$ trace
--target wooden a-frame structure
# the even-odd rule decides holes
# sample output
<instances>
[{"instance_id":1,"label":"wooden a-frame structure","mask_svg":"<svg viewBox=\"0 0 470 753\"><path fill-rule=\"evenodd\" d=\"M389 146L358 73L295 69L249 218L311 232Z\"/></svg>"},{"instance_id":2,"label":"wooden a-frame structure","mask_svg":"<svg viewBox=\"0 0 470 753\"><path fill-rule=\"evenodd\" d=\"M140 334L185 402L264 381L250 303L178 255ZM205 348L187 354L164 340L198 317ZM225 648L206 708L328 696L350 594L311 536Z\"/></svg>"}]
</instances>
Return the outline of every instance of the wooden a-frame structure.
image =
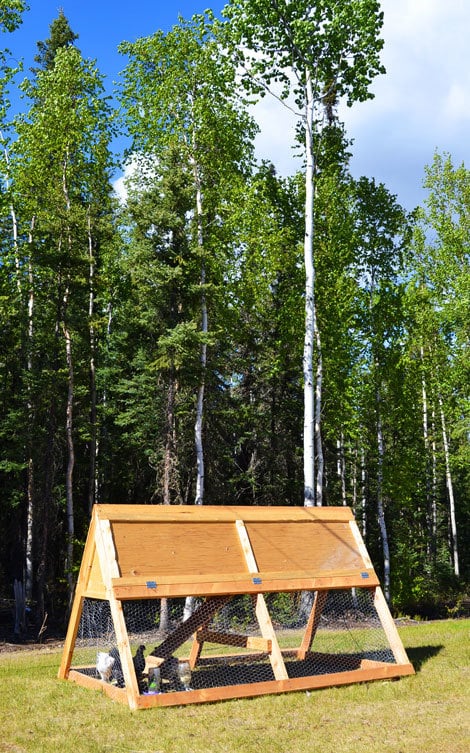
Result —
<instances>
[{"instance_id":1,"label":"wooden a-frame structure","mask_svg":"<svg viewBox=\"0 0 470 753\"><path fill-rule=\"evenodd\" d=\"M114 699L129 705L132 709L252 696L269 693L310 689L408 675L414 672L402 644L351 510L346 507L297 508L287 507L95 505L84 552L59 671L59 678L68 678L83 686L98 688ZM231 644L231 636L210 629L210 619L231 597L245 594L252 596L261 637L247 638L245 645L268 654L274 680L151 695L141 694L135 672L123 607L125 601L185 597L203 597L191 617L177 626L153 652L155 664L165 660L191 639L192 643L186 659L196 669L205 642ZM389 663L366 658L348 669L291 677L286 667L285 654L293 655L300 662L311 656L317 628L328 593L338 589L368 589L393 658ZM105 600L109 604L122 666L124 687L116 687L71 665L85 599ZM294 592L315 592L308 621L295 651L281 649L266 603L264 594Z\"/></svg>"}]
</instances>

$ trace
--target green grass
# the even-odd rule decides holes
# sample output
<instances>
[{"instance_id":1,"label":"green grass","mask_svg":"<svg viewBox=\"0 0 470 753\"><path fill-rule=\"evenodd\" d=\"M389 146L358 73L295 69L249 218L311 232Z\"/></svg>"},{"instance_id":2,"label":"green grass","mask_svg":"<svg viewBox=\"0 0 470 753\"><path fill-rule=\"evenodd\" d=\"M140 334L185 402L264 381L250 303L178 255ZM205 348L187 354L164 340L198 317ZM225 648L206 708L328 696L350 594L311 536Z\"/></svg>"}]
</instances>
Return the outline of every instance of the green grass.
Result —
<instances>
[{"instance_id":1,"label":"green grass","mask_svg":"<svg viewBox=\"0 0 470 753\"><path fill-rule=\"evenodd\" d=\"M7 753L161 753L331 753L468 753L470 747L470 620L452 620L402 627L400 633L417 674L397 681L379 682L316 691L284 694L212 704L152 709L135 712L112 702L102 694L56 679L61 654L46 648L40 651L0 652L0 752Z\"/></svg>"}]
</instances>

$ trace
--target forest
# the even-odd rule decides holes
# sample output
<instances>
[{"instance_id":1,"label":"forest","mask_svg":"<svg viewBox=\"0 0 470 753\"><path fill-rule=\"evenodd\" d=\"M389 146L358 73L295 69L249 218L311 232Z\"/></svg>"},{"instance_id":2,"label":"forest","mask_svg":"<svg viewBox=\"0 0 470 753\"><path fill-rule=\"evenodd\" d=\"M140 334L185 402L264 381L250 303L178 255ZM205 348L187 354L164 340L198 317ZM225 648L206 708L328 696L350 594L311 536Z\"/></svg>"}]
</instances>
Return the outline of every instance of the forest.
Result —
<instances>
[{"instance_id":1,"label":"forest","mask_svg":"<svg viewBox=\"0 0 470 753\"><path fill-rule=\"evenodd\" d=\"M340 100L352 105L369 98L373 77L385 73L380 61L382 14L378 0L360 0L346 9L341 0L230 0L219 19L209 11L121 47L122 73L111 98L95 61L81 56L78 34L61 10L50 24L50 37L37 43L36 67L21 72L8 48L8 34L22 22L25 0L2 0L0 7L1 46L0 115L0 302L1 312L0 351L0 599L23 604L14 631L25 631L25 614L33 624L65 623L92 509L95 504L351 505L394 614L455 615L468 597L470 521L469 339L470 335L470 172L446 153L431 154L423 177L427 199L410 214L385 185L368 176L353 179L349 167L353 146L337 113ZM292 109L303 168L289 177L280 177L271 162L257 160L253 143L258 129L251 104L263 97L276 96ZM114 190L116 171L129 166L124 198ZM126 153L115 153L118 136L128 139Z\"/></svg>"}]
</instances>

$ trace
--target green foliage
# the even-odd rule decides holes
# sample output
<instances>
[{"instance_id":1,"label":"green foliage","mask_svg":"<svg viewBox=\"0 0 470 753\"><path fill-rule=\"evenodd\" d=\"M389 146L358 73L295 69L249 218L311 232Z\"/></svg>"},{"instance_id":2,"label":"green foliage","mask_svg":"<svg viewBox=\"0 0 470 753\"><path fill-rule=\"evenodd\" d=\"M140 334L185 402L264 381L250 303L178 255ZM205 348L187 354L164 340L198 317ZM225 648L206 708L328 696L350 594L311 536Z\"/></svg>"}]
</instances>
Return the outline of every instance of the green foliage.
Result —
<instances>
[{"instance_id":1,"label":"green foliage","mask_svg":"<svg viewBox=\"0 0 470 753\"><path fill-rule=\"evenodd\" d=\"M369 84L376 75L385 71L378 58L384 42L378 36L384 19L377 0L360 0L346 6L341 0L323 0L312 5L308 0L269 2L265 0L229 2L222 13L227 20L226 35L232 51L247 72L244 83L262 96L273 81L282 84L281 98L286 98L293 87L298 107L303 108L305 95L305 74L309 70L315 83L315 99L319 101L333 91L337 97L345 96L348 104L370 98ZM297 74L293 84L290 78L290 70Z\"/></svg>"},{"instance_id":2,"label":"green foliage","mask_svg":"<svg viewBox=\"0 0 470 753\"><path fill-rule=\"evenodd\" d=\"M0 7L0 32L12 32L22 23L22 15L28 7L24 0L2 0Z\"/></svg>"}]
</instances>

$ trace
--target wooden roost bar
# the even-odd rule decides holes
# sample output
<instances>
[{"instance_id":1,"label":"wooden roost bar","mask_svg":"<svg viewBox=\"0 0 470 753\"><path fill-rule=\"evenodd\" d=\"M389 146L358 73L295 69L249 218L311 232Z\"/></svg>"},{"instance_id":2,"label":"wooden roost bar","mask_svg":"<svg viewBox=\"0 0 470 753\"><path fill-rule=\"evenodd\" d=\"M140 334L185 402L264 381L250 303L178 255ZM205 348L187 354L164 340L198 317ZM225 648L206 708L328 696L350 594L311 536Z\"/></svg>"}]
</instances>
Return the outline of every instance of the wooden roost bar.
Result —
<instances>
[{"instance_id":1,"label":"wooden roost bar","mask_svg":"<svg viewBox=\"0 0 470 753\"><path fill-rule=\"evenodd\" d=\"M59 675L86 687L97 688L134 709L155 706L201 702L315 688L401 676L413 673L350 508L344 507L305 508L275 507L96 505L93 512L74 599ZM180 604L189 597L195 597L190 618L173 621L165 635L160 634L155 648L146 658L144 676L171 661L188 663L196 680L198 669L203 679L218 660L217 679L204 687L202 679L188 690L177 686L170 692L144 693L132 658L132 632L126 620L126 606L131 602L155 600L177 600ZM354 605L358 589L370 598L390 659L378 659L370 652L361 657L355 651L346 656L331 649L317 650L316 637L320 622L329 611L325 605L330 594L345 591L354 595L350 604ZM118 684L101 679L93 666L75 666L74 656L84 604L97 600L109 610L123 678ZM269 600L282 593L299 596L310 594L307 617L301 628L288 633L298 644L283 647L279 630L269 608ZM216 618L230 601L242 597L252 605L256 635L221 628ZM261 673L249 678L235 672L238 661L246 667L259 654L265 658ZM238 653L221 653L204 660L205 646L238 646Z\"/></svg>"}]
</instances>

